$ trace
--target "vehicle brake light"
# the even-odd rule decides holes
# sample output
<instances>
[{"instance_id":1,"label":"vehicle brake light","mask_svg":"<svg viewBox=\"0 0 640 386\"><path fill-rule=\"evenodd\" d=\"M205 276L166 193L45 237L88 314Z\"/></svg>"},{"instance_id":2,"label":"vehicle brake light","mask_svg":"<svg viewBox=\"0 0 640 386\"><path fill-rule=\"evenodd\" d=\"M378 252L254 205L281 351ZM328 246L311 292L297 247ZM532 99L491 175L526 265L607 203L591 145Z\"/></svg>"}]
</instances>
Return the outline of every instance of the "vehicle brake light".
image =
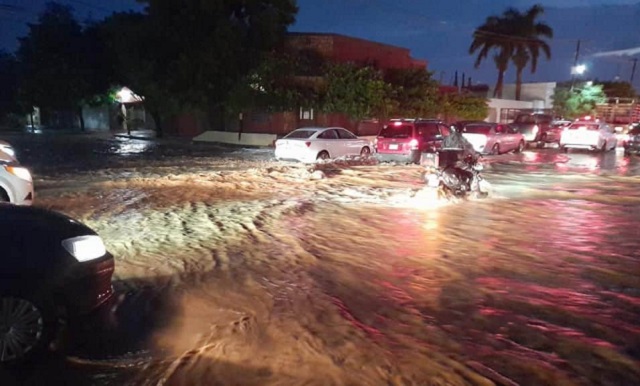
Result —
<instances>
[{"instance_id":1,"label":"vehicle brake light","mask_svg":"<svg viewBox=\"0 0 640 386\"><path fill-rule=\"evenodd\" d=\"M418 147L418 140L416 139L411 139L411 142L410 140L409 144L412 149L414 149Z\"/></svg>"},{"instance_id":2,"label":"vehicle brake light","mask_svg":"<svg viewBox=\"0 0 640 386\"><path fill-rule=\"evenodd\" d=\"M400 121L396 121L395 123L394 121L394 126L401 126L402 124L402 122Z\"/></svg>"},{"instance_id":3,"label":"vehicle brake light","mask_svg":"<svg viewBox=\"0 0 640 386\"><path fill-rule=\"evenodd\" d=\"M306 141L308 142L305 142L306 147L310 147L311 143L312 142Z\"/></svg>"},{"instance_id":4,"label":"vehicle brake light","mask_svg":"<svg viewBox=\"0 0 640 386\"><path fill-rule=\"evenodd\" d=\"M535 125L532 130L534 134L538 133L539 129L539 126L537 125Z\"/></svg>"}]
</instances>

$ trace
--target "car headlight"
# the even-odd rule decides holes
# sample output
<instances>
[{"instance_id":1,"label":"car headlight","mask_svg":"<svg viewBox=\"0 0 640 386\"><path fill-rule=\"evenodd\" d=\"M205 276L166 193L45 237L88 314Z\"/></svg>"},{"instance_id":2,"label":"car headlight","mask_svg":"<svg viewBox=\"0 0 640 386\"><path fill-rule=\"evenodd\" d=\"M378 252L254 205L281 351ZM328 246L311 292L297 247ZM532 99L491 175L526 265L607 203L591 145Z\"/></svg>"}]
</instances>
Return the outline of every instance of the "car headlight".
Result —
<instances>
[{"instance_id":1,"label":"car headlight","mask_svg":"<svg viewBox=\"0 0 640 386\"><path fill-rule=\"evenodd\" d=\"M10 173L19 178L30 182L32 181L32 177L31 174L27 168L16 166L4 166L5 170Z\"/></svg>"},{"instance_id":2,"label":"car headlight","mask_svg":"<svg viewBox=\"0 0 640 386\"><path fill-rule=\"evenodd\" d=\"M12 157L15 157L15 151L12 147L4 145L0 145L0 151L1 151L7 154Z\"/></svg>"},{"instance_id":3,"label":"car headlight","mask_svg":"<svg viewBox=\"0 0 640 386\"><path fill-rule=\"evenodd\" d=\"M87 235L85 236L79 236L63 240L62 245L65 249L68 252L80 262L84 262L100 258L106 254L106 248L101 238L96 235Z\"/></svg>"}]
</instances>

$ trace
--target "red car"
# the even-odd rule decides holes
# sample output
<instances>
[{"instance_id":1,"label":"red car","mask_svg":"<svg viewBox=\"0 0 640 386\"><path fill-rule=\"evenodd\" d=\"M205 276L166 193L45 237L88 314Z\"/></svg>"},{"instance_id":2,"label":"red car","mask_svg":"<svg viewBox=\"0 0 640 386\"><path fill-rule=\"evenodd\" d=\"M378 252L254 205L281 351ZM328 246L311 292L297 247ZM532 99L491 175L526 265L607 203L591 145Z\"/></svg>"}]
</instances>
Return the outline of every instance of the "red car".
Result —
<instances>
[{"instance_id":1,"label":"red car","mask_svg":"<svg viewBox=\"0 0 640 386\"><path fill-rule=\"evenodd\" d=\"M393 161L419 164L421 153L435 151L442 147L442 142L444 137L449 135L450 129L444 122L433 119L395 119L390 121L380 132L375 140L376 158L383 162Z\"/></svg>"}]
</instances>

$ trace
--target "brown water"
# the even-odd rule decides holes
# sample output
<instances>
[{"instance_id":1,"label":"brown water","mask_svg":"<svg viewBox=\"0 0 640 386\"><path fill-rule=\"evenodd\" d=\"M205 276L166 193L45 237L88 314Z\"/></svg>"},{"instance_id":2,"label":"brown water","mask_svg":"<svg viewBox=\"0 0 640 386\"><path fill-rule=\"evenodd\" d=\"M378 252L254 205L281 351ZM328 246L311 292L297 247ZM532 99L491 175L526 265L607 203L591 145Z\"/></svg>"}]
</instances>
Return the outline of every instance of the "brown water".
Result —
<instances>
[{"instance_id":1,"label":"brown water","mask_svg":"<svg viewBox=\"0 0 640 386\"><path fill-rule=\"evenodd\" d=\"M435 201L421 190L419 167L411 166L342 164L322 166L328 178L312 181L307 167L264 160L245 161L237 158L199 158L195 169L184 168L187 158L136 161L113 169L108 164L96 171L43 175L39 181L39 204L76 216L97 230L117 258L116 284L123 297L117 315L120 325L112 331L94 331L63 357L58 356L36 367L27 378L32 381L59 379L69 384L202 385L405 385L520 384L525 385L640 384L640 180L637 160L620 155L562 154L548 150L490 158L484 175L495 187L489 199L453 202Z\"/></svg>"}]
</instances>

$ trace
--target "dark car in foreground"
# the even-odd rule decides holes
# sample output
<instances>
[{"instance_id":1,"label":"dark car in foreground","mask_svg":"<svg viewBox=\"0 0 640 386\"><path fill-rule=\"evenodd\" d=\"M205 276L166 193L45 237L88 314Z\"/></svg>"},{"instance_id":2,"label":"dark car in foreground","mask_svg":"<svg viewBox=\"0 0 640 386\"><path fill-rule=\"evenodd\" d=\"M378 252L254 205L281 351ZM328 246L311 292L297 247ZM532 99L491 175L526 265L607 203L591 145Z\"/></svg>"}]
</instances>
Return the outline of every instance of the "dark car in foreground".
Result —
<instances>
[{"instance_id":1,"label":"dark car in foreground","mask_svg":"<svg viewBox=\"0 0 640 386\"><path fill-rule=\"evenodd\" d=\"M32 357L46 350L57 335L60 321L90 314L113 297L111 280L114 269L114 259L106 250L102 239L90 228L62 214L38 208L0 204L0 262L3 266L0 270L0 364L12 364Z\"/></svg>"},{"instance_id":2,"label":"dark car in foreground","mask_svg":"<svg viewBox=\"0 0 640 386\"><path fill-rule=\"evenodd\" d=\"M627 135L623 143L624 150L625 154L640 153L640 126L636 126L628 131Z\"/></svg>"},{"instance_id":3,"label":"dark car in foreground","mask_svg":"<svg viewBox=\"0 0 640 386\"><path fill-rule=\"evenodd\" d=\"M444 122L433 119L392 119L383 128L379 133L375 141L376 156L381 162L390 161L410 163L419 163L422 152L432 152L441 148L444 137L449 135L450 129Z\"/></svg>"}]
</instances>

